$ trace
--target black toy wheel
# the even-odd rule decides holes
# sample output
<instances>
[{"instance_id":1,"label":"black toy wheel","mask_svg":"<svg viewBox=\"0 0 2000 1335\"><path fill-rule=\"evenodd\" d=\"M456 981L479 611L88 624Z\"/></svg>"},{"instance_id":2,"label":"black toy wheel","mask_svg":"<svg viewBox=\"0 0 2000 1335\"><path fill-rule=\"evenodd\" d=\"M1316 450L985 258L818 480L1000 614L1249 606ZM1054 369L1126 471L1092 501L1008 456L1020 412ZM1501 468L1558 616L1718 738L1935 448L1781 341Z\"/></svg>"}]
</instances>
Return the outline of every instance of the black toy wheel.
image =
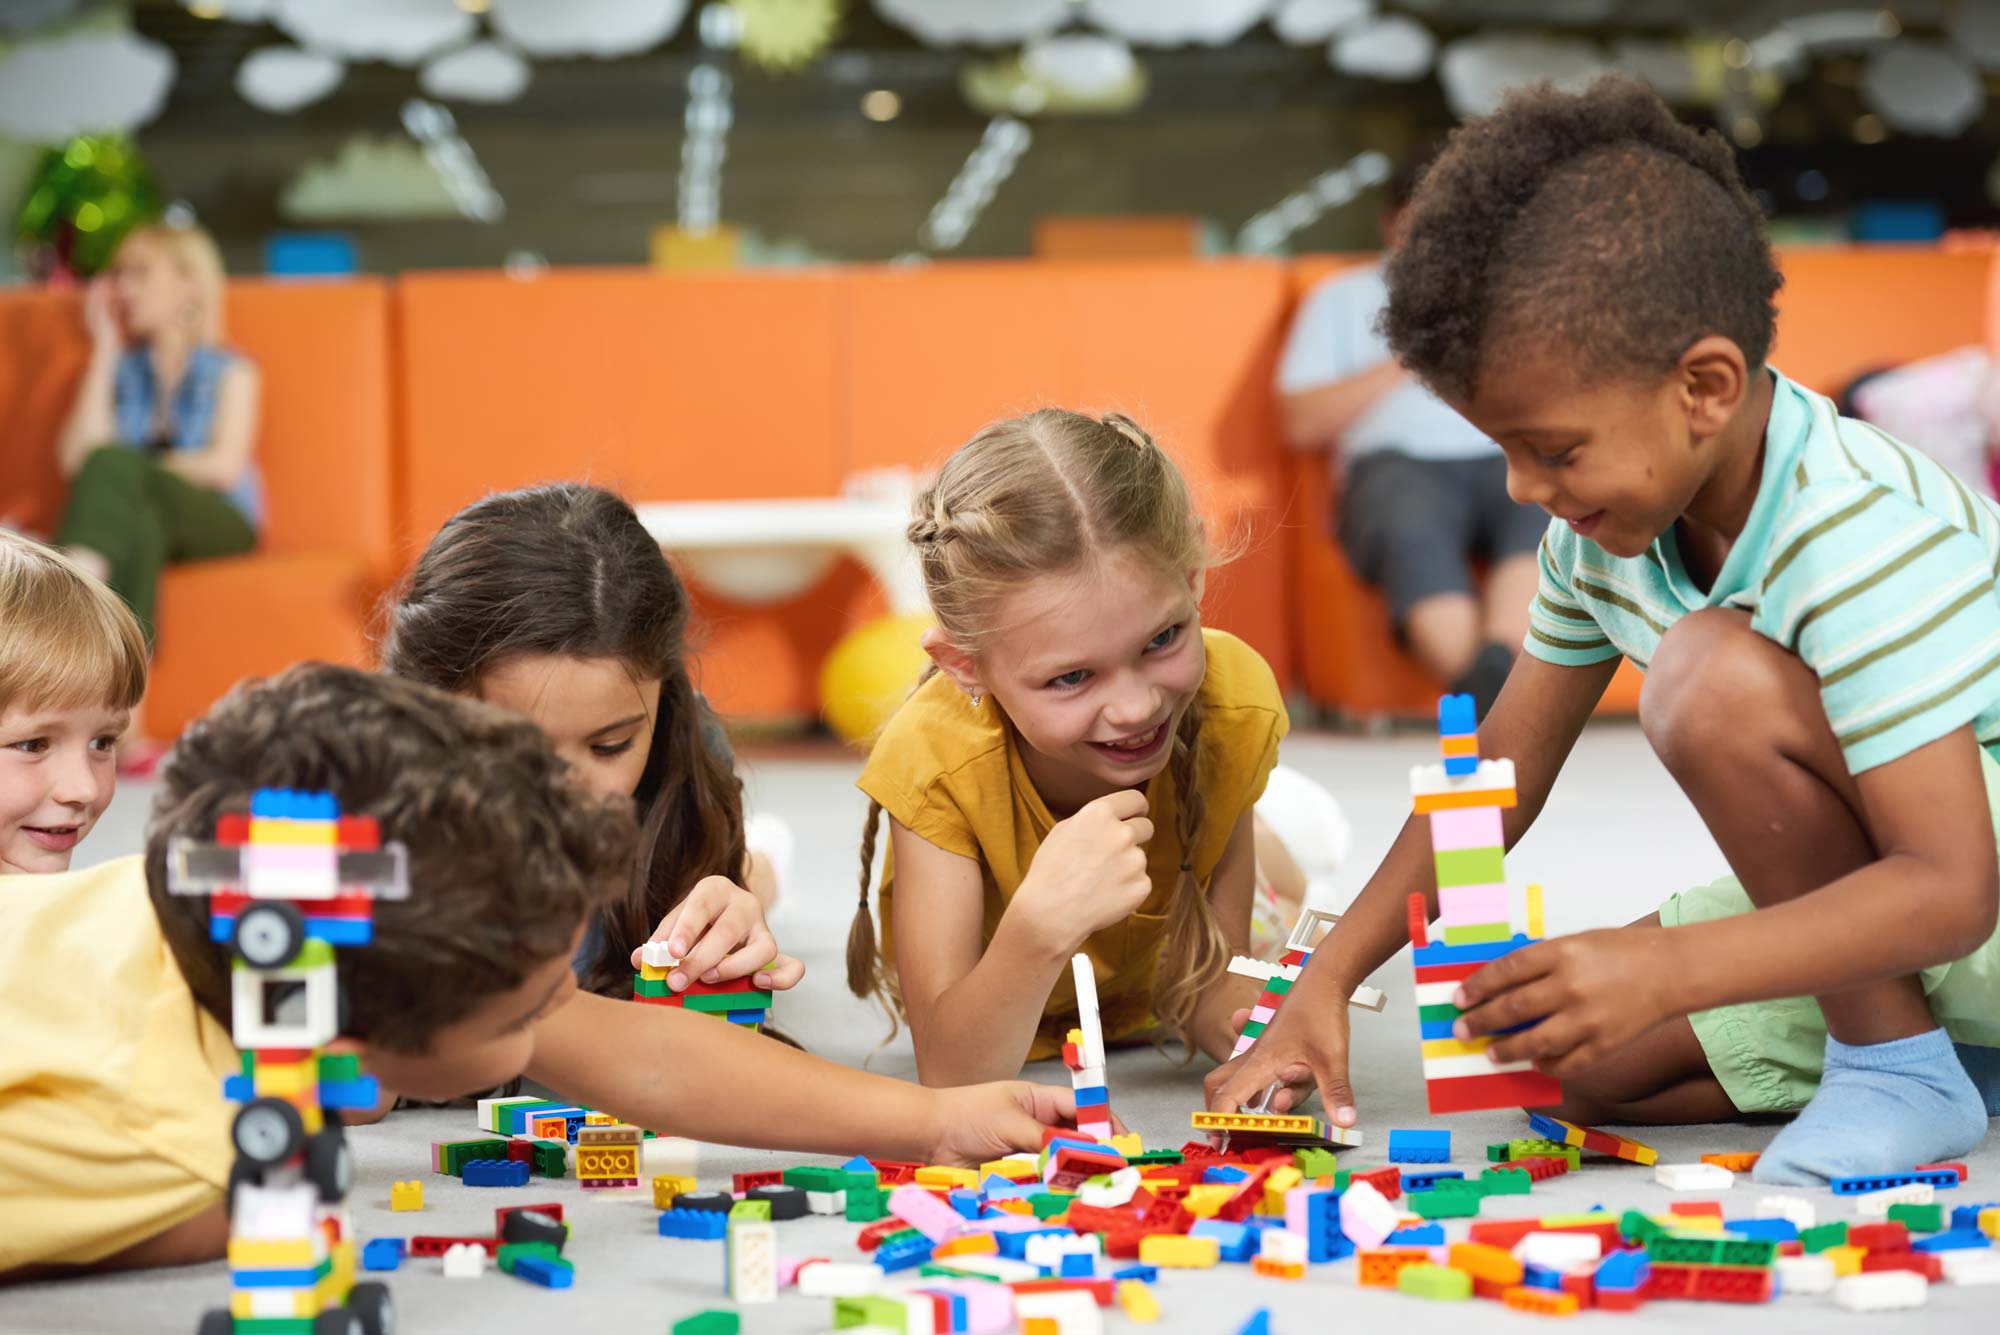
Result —
<instances>
[{"instance_id":1,"label":"black toy wheel","mask_svg":"<svg viewBox=\"0 0 2000 1335\"><path fill-rule=\"evenodd\" d=\"M197 1325L197 1335L233 1335L234 1327L234 1317L228 1309L211 1309L203 1314Z\"/></svg>"},{"instance_id":2,"label":"black toy wheel","mask_svg":"<svg viewBox=\"0 0 2000 1335\"><path fill-rule=\"evenodd\" d=\"M231 941L236 955L253 968L270 969L280 967L296 957L305 939L303 915L295 905L281 901L268 901L250 904L238 916Z\"/></svg>"},{"instance_id":3,"label":"black toy wheel","mask_svg":"<svg viewBox=\"0 0 2000 1335\"><path fill-rule=\"evenodd\" d=\"M232 1218L237 1191L240 1185L263 1186L264 1168L239 1156L232 1164L225 1203L226 1211Z\"/></svg>"},{"instance_id":4,"label":"black toy wheel","mask_svg":"<svg viewBox=\"0 0 2000 1335\"><path fill-rule=\"evenodd\" d=\"M394 1335L396 1327L393 1297L385 1285L372 1282L355 1284L349 1295L347 1306L349 1311L359 1319L363 1335Z\"/></svg>"},{"instance_id":5,"label":"black toy wheel","mask_svg":"<svg viewBox=\"0 0 2000 1335\"><path fill-rule=\"evenodd\" d=\"M335 1308L320 1312L313 1320L312 1335L363 1335L363 1326L358 1315L347 1308Z\"/></svg>"},{"instance_id":6,"label":"black toy wheel","mask_svg":"<svg viewBox=\"0 0 2000 1335\"><path fill-rule=\"evenodd\" d=\"M327 1124L307 1142L304 1170L305 1177L318 1191L322 1202L336 1203L345 1198L351 1186L352 1176L352 1160L337 1113L327 1112Z\"/></svg>"},{"instance_id":7,"label":"black toy wheel","mask_svg":"<svg viewBox=\"0 0 2000 1335\"><path fill-rule=\"evenodd\" d=\"M566 1240L566 1230L561 1222L545 1212L529 1209L512 1211L505 1218L501 1231L502 1241L508 1243L545 1242L560 1249Z\"/></svg>"},{"instance_id":8,"label":"black toy wheel","mask_svg":"<svg viewBox=\"0 0 2000 1335\"><path fill-rule=\"evenodd\" d=\"M297 1110L290 1104L280 1099L266 1097L253 1100L238 1113L232 1125L232 1140L239 1155L256 1165L267 1166L281 1163L299 1151L304 1142L303 1122Z\"/></svg>"}]
</instances>

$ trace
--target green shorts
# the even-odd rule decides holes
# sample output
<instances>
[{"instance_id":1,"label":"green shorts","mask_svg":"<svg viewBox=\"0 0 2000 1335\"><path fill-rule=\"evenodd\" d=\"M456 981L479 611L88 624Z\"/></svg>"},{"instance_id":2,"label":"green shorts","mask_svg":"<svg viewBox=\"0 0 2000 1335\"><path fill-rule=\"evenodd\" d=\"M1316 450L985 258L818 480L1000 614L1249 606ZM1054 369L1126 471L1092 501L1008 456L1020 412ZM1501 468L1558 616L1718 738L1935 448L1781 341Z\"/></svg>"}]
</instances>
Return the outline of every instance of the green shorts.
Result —
<instances>
[{"instance_id":1,"label":"green shorts","mask_svg":"<svg viewBox=\"0 0 2000 1335\"><path fill-rule=\"evenodd\" d=\"M1817 1090L1823 1065L1826 1028L1819 1006L1810 997L1739 1004L1690 1014L1689 1020L1715 1075L1741 1113L1792 1113L1805 1105ZM1923 970L1920 977L1938 1021L1956 1043L2000 1048L2000 931L1981 947L1961 960ZM1672 928L1751 912L1754 907L1735 877L1729 877L1670 897L1658 910L1662 925ZM2000 765L1982 747L1981 757L1990 814L2000 843Z\"/></svg>"}]
</instances>

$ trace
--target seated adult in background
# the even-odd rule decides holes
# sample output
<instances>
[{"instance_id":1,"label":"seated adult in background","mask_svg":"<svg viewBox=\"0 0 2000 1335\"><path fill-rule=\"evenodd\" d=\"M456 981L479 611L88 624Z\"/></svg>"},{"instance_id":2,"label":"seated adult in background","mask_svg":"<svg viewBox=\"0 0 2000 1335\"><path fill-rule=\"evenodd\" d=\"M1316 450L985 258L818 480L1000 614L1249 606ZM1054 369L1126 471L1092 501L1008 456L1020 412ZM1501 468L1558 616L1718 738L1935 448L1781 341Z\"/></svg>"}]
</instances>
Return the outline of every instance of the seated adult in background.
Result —
<instances>
[{"instance_id":1,"label":"seated adult in background","mask_svg":"<svg viewBox=\"0 0 2000 1335\"><path fill-rule=\"evenodd\" d=\"M260 381L255 364L223 346L223 266L213 239L194 226L159 224L135 230L120 246L108 275L91 285L83 307L92 353L59 441L59 464L71 486L55 540L92 574L105 581L127 601L153 645L155 596L160 573L169 564L241 554L255 547L262 510L261 484L252 456L260 415ZM121 759L127 771L149 769L161 747L142 738L136 717Z\"/></svg>"},{"instance_id":2,"label":"seated adult in background","mask_svg":"<svg viewBox=\"0 0 2000 1335\"><path fill-rule=\"evenodd\" d=\"M1537 550L1549 517L1537 507L1516 504L1508 495L1505 461L1494 443L1410 376L1392 357L1375 324L1387 298L1380 264L1330 277L1307 296L1293 322L1277 377L1283 431L1297 451L1323 451L1343 473L1335 533L1360 577L1384 592L1398 636L1437 679L1474 696L1481 716L1496 695L1528 630L1528 610L1537 588ZM1428 157L1401 162L1390 177L1378 223L1386 250L1400 241L1404 212ZM1470 561L1479 554L1489 561L1483 592L1476 592Z\"/></svg>"}]
</instances>

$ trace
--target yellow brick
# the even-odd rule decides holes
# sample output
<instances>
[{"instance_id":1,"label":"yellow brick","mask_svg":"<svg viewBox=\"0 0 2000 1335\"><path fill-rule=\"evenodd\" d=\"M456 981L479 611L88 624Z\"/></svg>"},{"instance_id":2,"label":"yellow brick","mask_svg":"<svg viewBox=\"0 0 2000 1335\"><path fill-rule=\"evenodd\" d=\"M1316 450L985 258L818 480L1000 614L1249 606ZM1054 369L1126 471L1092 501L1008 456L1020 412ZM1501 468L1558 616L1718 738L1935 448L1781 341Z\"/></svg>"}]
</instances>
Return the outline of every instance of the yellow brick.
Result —
<instances>
[{"instance_id":1,"label":"yellow brick","mask_svg":"<svg viewBox=\"0 0 2000 1335\"><path fill-rule=\"evenodd\" d=\"M1216 1183L1212 1184L1198 1184L1191 1187L1183 1201L1184 1206L1195 1218L1212 1218L1240 1189L1239 1184Z\"/></svg>"},{"instance_id":2,"label":"yellow brick","mask_svg":"<svg viewBox=\"0 0 2000 1335\"><path fill-rule=\"evenodd\" d=\"M1150 1323L1158 1320L1161 1313L1160 1305L1147 1284L1136 1280L1124 1280L1117 1283L1116 1290L1119 1303L1129 1319L1136 1323Z\"/></svg>"},{"instance_id":3,"label":"yellow brick","mask_svg":"<svg viewBox=\"0 0 2000 1335\"><path fill-rule=\"evenodd\" d=\"M317 1058L309 1058L295 1063L270 1063L259 1060L254 1071L255 1092L260 1096L281 1098L296 1103L301 1096L316 1089L318 1083Z\"/></svg>"},{"instance_id":4,"label":"yellow brick","mask_svg":"<svg viewBox=\"0 0 2000 1335\"><path fill-rule=\"evenodd\" d=\"M914 1181L919 1185L976 1189L979 1183L978 1175L973 1169L939 1166L924 1166L916 1171Z\"/></svg>"},{"instance_id":5,"label":"yellow brick","mask_svg":"<svg viewBox=\"0 0 2000 1335\"><path fill-rule=\"evenodd\" d=\"M391 1203L392 1211L420 1211L425 1207L421 1180L392 1182Z\"/></svg>"},{"instance_id":6,"label":"yellow brick","mask_svg":"<svg viewBox=\"0 0 2000 1335\"><path fill-rule=\"evenodd\" d=\"M986 1176L998 1176L1010 1182L1018 1182L1036 1179L1039 1175L1033 1163L1021 1160L1005 1159L984 1162L978 1170L978 1176L983 1181Z\"/></svg>"},{"instance_id":7,"label":"yellow brick","mask_svg":"<svg viewBox=\"0 0 2000 1335\"><path fill-rule=\"evenodd\" d=\"M681 1194L693 1192L696 1188L695 1178L673 1175L658 1175L651 1178L654 1208L663 1210L671 1208L674 1198Z\"/></svg>"},{"instance_id":8,"label":"yellow brick","mask_svg":"<svg viewBox=\"0 0 2000 1335\"><path fill-rule=\"evenodd\" d=\"M1022 1323L1022 1335L1059 1335L1060 1327L1055 1317L1031 1316L1024 1319Z\"/></svg>"},{"instance_id":9,"label":"yellow brick","mask_svg":"<svg viewBox=\"0 0 2000 1335\"><path fill-rule=\"evenodd\" d=\"M658 982L665 982L673 969L641 963L637 975L644 980Z\"/></svg>"},{"instance_id":10,"label":"yellow brick","mask_svg":"<svg viewBox=\"0 0 2000 1335\"><path fill-rule=\"evenodd\" d=\"M1851 1275L1860 1273L1861 1261L1867 1249L1853 1246L1843 1245L1825 1249L1819 1254L1831 1259L1837 1277Z\"/></svg>"},{"instance_id":11,"label":"yellow brick","mask_svg":"<svg viewBox=\"0 0 2000 1335\"><path fill-rule=\"evenodd\" d=\"M609 1113L599 1112L586 1112L583 1124L593 1126L613 1126L621 1124L618 1118Z\"/></svg>"},{"instance_id":12,"label":"yellow brick","mask_svg":"<svg viewBox=\"0 0 2000 1335\"><path fill-rule=\"evenodd\" d=\"M317 1263L313 1241L308 1238L286 1239L266 1239L232 1238L228 1245L228 1259L231 1267L250 1269L287 1268L293 1269L309 1267Z\"/></svg>"},{"instance_id":13,"label":"yellow brick","mask_svg":"<svg viewBox=\"0 0 2000 1335\"><path fill-rule=\"evenodd\" d=\"M1119 1153L1129 1158L1143 1152L1143 1139L1139 1133L1128 1133L1121 1135L1114 1135L1109 1142Z\"/></svg>"},{"instance_id":14,"label":"yellow brick","mask_svg":"<svg viewBox=\"0 0 2000 1335\"><path fill-rule=\"evenodd\" d=\"M1266 1180L1264 1197L1261 1212L1265 1214L1281 1216L1285 1213L1285 1193L1303 1182L1303 1174L1295 1167L1285 1166L1274 1170Z\"/></svg>"},{"instance_id":15,"label":"yellow brick","mask_svg":"<svg viewBox=\"0 0 2000 1335\"><path fill-rule=\"evenodd\" d=\"M992 1233L971 1233L939 1243L932 1253L933 1259L963 1255L995 1255L998 1250L997 1240Z\"/></svg>"},{"instance_id":16,"label":"yellow brick","mask_svg":"<svg viewBox=\"0 0 2000 1335\"><path fill-rule=\"evenodd\" d=\"M1147 1264L1176 1268L1210 1268L1219 1263L1219 1241L1213 1237L1205 1237L1159 1234L1142 1238L1140 1244L1140 1262Z\"/></svg>"},{"instance_id":17,"label":"yellow brick","mask_svg":"<svg viewBox=\"0 0 2000 1335\"><path fill-rule=\"evenodd\" d=\"M1072 1028L1066 1032L1065 1042L1080 1048L1083 1042L1083 1034L1081 1029Z\"/></svg>"},{"instance_id":18,"label":"yellow brick","mask_svg":"<svg viewBox=\"0 0 2000 1335\"><path fill-rule=\"evenodd\" d=\"M1992 1207L1980 1211L1977 1217L1978 1225L1981 1231L1989 1237L2000 1239L2000 1207Z\"/></svg>"},{"instance_id":19,"label":"yellow brick","mask_svg":"<svg viewBox=\"0 0 2000 1335\"><path fill-rule=\"evenodd\" d=\"M281 818L253 817L250 823L250 840L254 844L313 847L337 847L337 827L331 822L302 822Z\"/></svg>"}]
</instances>

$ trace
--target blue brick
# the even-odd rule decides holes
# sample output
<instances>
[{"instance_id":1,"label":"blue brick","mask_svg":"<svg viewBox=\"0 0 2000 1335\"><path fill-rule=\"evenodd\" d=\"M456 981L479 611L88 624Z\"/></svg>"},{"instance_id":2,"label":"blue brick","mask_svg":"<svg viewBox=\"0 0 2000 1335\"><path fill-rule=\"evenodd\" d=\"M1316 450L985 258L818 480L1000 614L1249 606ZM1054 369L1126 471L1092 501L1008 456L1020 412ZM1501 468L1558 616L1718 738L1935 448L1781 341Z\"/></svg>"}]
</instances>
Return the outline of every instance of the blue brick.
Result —
<instances>
[{"instance_id":1,"label":"blue brick","mask_svg":"<svg viewBox=\"0 0 2000 1335\"><path fill-rule=\"evenodd\" d=\"M1601 1260L1594 1274L1593 1283L1596 1288L1623 1292L1637 1290L1643 1286L1650 1273L1650 1259L1644 1250L1631 1249L1615 1251Z\"/></svg>"},{"instance_id":2,"label":"blue brick","mask_svg":"<svg viewBox=\"0 0 2000 1335\"><path fill-rule=\"evenodd\" d=\"M1785 1218L1757 1218L1753 1219L1725 1220L1724 1227L1727 1232L1747 1238L1764 1241L1787 1242L1798 1240L1798 1230L1796 1224Z\"/></svg>"},{"instance_id":3,"label":"blue brick","mask_svg":"<svg viewBox=\"0 0 2000 1335\"><path fill-rule=\"evenodd\" d=\"M1454 1029L1457 1022L1455 1019L1438 1019L1436 1020L1420 1020L1420 1039L1426 1041L1450 1039L1455 1037ZM1431 1162L1433 1160L1404 1160L1411 1161Z\"/></svg>"},{"instance_id":4,"label":"blue brick","mask_svg":"<svg viewBox=\"0 0 2000 1335\"><path fill-rule=\"evenodd\" d=\"M1440 1246L1446 1243L1445 1232L1441 1223L1433 1222L1425 1225L1403 1227L1391 1233L1385 1240L1384 1246Z\"/></svg>"},{"instance_id":5,"label":"blue brick","mask_svg":"<svg viewBox=\"0 0 2000 1335\"><path fill-rule=\"evenodd\" d=\"M1270 1335L1270 1315L1268 1309L1259 1308L1238 1331L1235 1335Z\"/></svg>"},{"instance_id":6,"label":"blue brick","mask_svg":"<svg viewBox=\"0 0 2000 1335\"><path fill-rule=\"evenodd\" d=\"M875 1261L885 1274L922 1265L930 1260L934 1246L928 1239L921 1237L894 1243L885 1242L876 1248Z\"/></svg>"},{"instance_id":7,"label":"blue brick","mask_svg":"<svg viewBox=\"0 0 2000 1335\"><path fill-rule=\"evenodd\" d=\"M875 1166L863 1156L856 1156L842 1165L843 1170L849 1172L876 1172Z\"/></svg>"},{"instance_id":8,"label":"blue brick","mask_svg":"<svg viewBox=\"0 0 2000 1335\"><path fill-rule=\"evenodd\" d=\"M407 1243L405 1239L396 1237L382 1237L368 1240L363 1246L362 1255L363 1268L370 1271L393 1271L398 1269L407 1252Z\"/></svg>"},{"instance_id":9,"label":"blue brick","mask_svg":"<svg viewBox=\"0 0 2000 1335\"><path fill-rule=\"evenodd\" d=\"M1094 1275L1094 1257L1088 1253L1066 1253L1061 1257L1059 1274L1065 1278L1088 1278Z\"/></svg>"},{"instance_id":10,"label":"blue brick","mask_svg":"<svg viewBox=\"0 0 2000 1335\"><path fill-rule=\"evenodd\" d=\"M463 1166L462 1181L468 1187L519 1187L527 1185L530 1174L530 1165L523 1161L479 1159L469 1161Z\"/></svg>"},{"instance_id":11,"label":"blue brick","mask_svg":"<svg viewBox=\"0 0 2000 1335\"><path fill-rule=\"evenodd\" d=\"M1873 1176L1845 1176L1832 1178L1829 1185L1835 1195L1854 1195L1917 1183L1926 1183L1940 1189L1959 1186L1959 1177L1955 1170L1941 1170L1909 1171Z\"/></svg>"},{"instance_id":12,"label":"blue brick","mask_svg":"<svg viewBox=\"0 0 2000 1335\"><path fill-rule=\"evenodd\" d=\"M1967 1230L1978 1231L1978 1215L1986 1209L2000 1208L2000 1202L1989 1201L1976 1204L1961 1205L1954 1208L1950 1217L1950 1227L1952 1231Z\"/></svg>"},{"instance_id":13,"label":"blue brick","mask_svg":"<svg viewBox=\"0 0 2000 1335\"><path fill-rule=\"evenodd\" d=\"M963 1217L969 1220L977 1220L981 1215L982 1199L979 1193L961 1188L950 1191L947 1202Z\"/></svg>"},{"instance_id":14,"label":"blue brick","mask_svg":"<svg viewBox=\"0 0 2000 1335\"><path fill-rule=\"evenodd\" d=\"M1518 933L1507 941L1455 946L1443 944L1432 944L1413 950L1413 964L1417 967L1462 964L1485 964L1506 956L1529 945L1538 943L1539 938L1530 938L1524 933Z\"/></svg>"},{"instance_id":15,"label":"blue brick","mask_svg":"<svg viewBox=\"0 0 2000 1335\"><path fill-rule=\"evenodd\" d=\"M675 1208L660 1213L657 1232L663 1237L705 1240L720 1240L726 1236L728 1218L726 1212Z\"/></svg>"},{"instance_id":16,"label":"blue brick","mask_svg":"<svg viewBox=\"0 0 2000 1335\"><path fill-rule=\"evenodd\" d=\"M1029 1239L1037 1236L1050 1235L1067 1238L1074 1235L1072 1229L1053 1227L1027 1230L996 1231L994 1235L1001 1256L1008 1259L1024 1260Z\"/></svg>"},{"instance_id":17,"label":"blue brick","mask_svg":"<svg viewBox=\"0 0 2000 1335\"><path fill-rule=\"evenodd\" d=\"M1240 1183L1247 1180L1251 1175L1249 1171L1235 1165L1223 1164L1209 1167L1204 1172L1202 1180L1205 1184L1214 1183Z\"/></svg>"},{"instance_id":18,"label":"blue brick","mask_svg":"<svg viewBox=\"0 0 2000 1335\"><path fill-rule=\"evenodd\" d=\"M1525 1265L1523 1284L1528 1287L1560 1291L1562 1287L1563 1272L1558 1269L1533 1265Z\"/></svg>"},{"instance_id":19,"label":"blue brick","mask_svg":"<svg viewBox=\"0 0 2000 1335\"><path fill-rule=\"evenodd\" d=\"M1983 1249L1990 1248L1993 1242L1978 1230L1953 1229L1923 1238L1912 1240L1911 1251L1928 1252L1938 1252L1960 1250Z\"/></svg>"},{"instance_id":20,"label":"blue brick","mask_svg":"<svg viewBox=\"0 0 2000 1335\"><path fill-rule=\"evenodd\" d=\"M515 1261L513 1273L517 1277L549 1289L565 1289L573 1286L574 1275L573 1266L564 1260L531 1255L518 1257Z\"/></svg>"},{"instance_id":21,"label":"blue brick","mask_svg":"<svg viewBox=\"0 0 2000 1335\"><path fill-rule=\"evenodd\" d=\"M1218 1241L1221 1260L1234 1262L1248 1262L1256 1254L1258 1243L1256 1235L1243 1224L1217 1219L1197 1219L1189 1231L1189 1237L1213 1237Z\"/></svg>"},{"instance_id":22,"label":"blue brick","mask_svg":"<svg viewBox=\"0 0 2000 1335\"><path fill-rule=\"evenodd\" d=\"M1158 1271L1157 1266L1140 1264L1127 1266L1113 1272L1110 1277L1115 1281L1131 1280L1149 1284L1157 1281Z\"/></svg>"},{"instance_id":23,"label":"blue brick","mask_svg":"<svg viewBox=\"0 0 2000 1335\"><path fill-rule=\"evenodd\" d=\"M1073 1092L1074 1103L1078 1107L1091 1107L1108 1105L1108 1087L1102 1086L1077 1088Z\"/></svg>"},{"instance_id":24,"label":"blue brick","mask_svg":"<svg viewBox=\"0 0 2000 1335\"><path fill-rule=\"evenodd\" d=\"M1440 736L1460 736L1474 734L1477 730L1476 704L1474 696L1468 693L1445 694L1440 697L1438 707L1438 727Z\"/></svg>"},{"instance_id":25,"label":"blue brick","mask_svg":"<svg viewBox=\"0 0 2000 1335\"><path fill-rule=\"evenodd\" d=\"M1402 1177L1402 1187L1407 1192L1418 1192L1432 1189L1441 1181L1453 1179L1464 1179L1465 1175L1462 1170L1452 1169L1407 1170Z\"/></svg>"},{"instance_id":26,"label":"blue brick","mask_svg":"<svg viewBox=\"0 0 2000 1335\"><path fill-rule=\"evenodd\" d=\"M1476 774L1478 765L1478 756L1449 756L1443 758L1443 767L1447 775L1456 777Z\"/></svg>"},{"instance_id":27,"label":"blue brick","mask_svg":"<svg viewBox=\"0 0 2000 1335\"><path fill-rule=\"evenodd\" d=\"M1326 1189L1314 1189L1306 1198L1308 1261L1316 1264L1338 1259L1352 1253L1353 1247L1339 1228L1339 1193Z\"/></svg>"},{"instance_id":28,"label":"blue brick","mask_svg":"<svg viewBox=\"0 0 2000 1335\"><path fill-rule=\"evenodd\" d=\"M1450 1160L1450 1132L1446 1130L1423 1130L1393 1129L1389 1132L1387 1157L1391 1163L1442 1163Z\"/></svg>"}]
</instances>

